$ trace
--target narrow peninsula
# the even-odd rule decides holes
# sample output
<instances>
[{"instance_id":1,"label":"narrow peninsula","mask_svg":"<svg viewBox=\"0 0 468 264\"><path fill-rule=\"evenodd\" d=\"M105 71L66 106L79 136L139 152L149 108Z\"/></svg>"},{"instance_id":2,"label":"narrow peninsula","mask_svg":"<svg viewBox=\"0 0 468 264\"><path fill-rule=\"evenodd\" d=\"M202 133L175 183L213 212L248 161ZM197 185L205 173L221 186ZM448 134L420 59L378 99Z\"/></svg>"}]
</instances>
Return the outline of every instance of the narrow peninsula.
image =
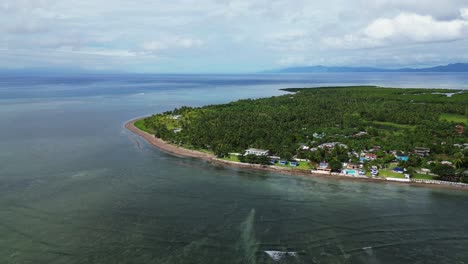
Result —
<instances>
[{"instance_id":1,"label":"narrow peninsula","mask_svg":"<svg viewBox=\"0 0 468 264\"><path fill-rule=\"evenodd\" d=\"M220 105L210 105L197 108L183 107L126 123L128 129L141 136L160 149L177 155L195 157L235 166L277 171L296 174L320 175L372 180L386 180L411 183L425 183L461 187L468 187L468 134L465 128L468 124L468 90L387 88L370 86L348 87L292 88L284 89L284 95L258 99L247 99Z\"/></svg>"}]
</instances>

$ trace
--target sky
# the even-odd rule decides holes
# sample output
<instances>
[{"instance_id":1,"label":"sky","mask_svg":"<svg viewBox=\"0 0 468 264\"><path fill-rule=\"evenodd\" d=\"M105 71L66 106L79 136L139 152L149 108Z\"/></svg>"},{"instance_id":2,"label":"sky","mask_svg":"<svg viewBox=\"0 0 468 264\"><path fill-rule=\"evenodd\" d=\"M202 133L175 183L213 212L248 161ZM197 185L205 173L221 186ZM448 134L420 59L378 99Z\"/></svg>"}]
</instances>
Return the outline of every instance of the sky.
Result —
<instances>
[{"instance_id":1,"label":"sky","mask_svg":"<svg viewBox=\"0 0 468 264\"><path fill-rule=\"evenodd\" d=\"M163 73L242 73L305 65L395 67L422 67L459 62L468 62L468 0L290 0L111 0L0 0L0 69L53 68L59 69L76 68L89 70Z\"/></svg>"}]
</instances>

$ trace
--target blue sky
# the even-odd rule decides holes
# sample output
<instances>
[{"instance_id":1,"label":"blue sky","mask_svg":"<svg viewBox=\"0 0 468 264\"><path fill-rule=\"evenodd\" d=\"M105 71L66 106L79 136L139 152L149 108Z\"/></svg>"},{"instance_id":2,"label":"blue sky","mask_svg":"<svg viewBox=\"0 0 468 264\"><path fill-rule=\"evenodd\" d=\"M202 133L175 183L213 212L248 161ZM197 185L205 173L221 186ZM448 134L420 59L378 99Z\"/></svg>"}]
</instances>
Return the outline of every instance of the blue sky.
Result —
<instances>
[{"instance_id":1,"label":"blue sky","mask_svg":"<svg viewBox=\"0 0 468 264\"><path fill-rule=\"evenodd\" d=\"M136 0L0 0L0 68L80 68L92 70L143 72L180 72L189 73L212 72L252 72L299 65L406 67L419 67L458 62L468 62L468 0L352 0L333 0L321 1L299 0L177 0L166 1Z\"/></svg>"}]
</instances>

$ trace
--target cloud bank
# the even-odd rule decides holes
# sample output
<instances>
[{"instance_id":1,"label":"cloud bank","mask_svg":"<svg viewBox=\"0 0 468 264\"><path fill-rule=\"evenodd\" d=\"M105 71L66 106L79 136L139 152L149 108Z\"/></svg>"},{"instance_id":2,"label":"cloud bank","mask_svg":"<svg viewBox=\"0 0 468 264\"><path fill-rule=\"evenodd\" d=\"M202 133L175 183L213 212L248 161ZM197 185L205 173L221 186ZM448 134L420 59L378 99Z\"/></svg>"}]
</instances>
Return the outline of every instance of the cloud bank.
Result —
<instances>
[{"instance_id":1,"label":"cloud bank","mask_svg":"<svg viewBox=\"0 0 468 264\"><path fill-rule=\"evenodd\" d=\"M391 18L380 18L373 21L363 29L356 33L348 34L343 37L329 37L324 39L325 44L338 48L357 48L380 47L400 44L405 45L417 43L448 42L465 39L468 35L467 9L460 9L461 18L446 21L438 20L429 15L422 15L411 13L403 13Z\"/></svg>"},{"instance_id":2,"label":"cloud bank","mask_svg":"<svg viewBox=\"0 0 468 264\"><path fill-rule=\"evenodd\" d=\"M16 68L60 66L143 72L250 72L290 65L312 65L316 64L361 66L365 65L385 67L423 66L460 61L468 61L468 3L464 0L358 0L354 1L340 0L315 1L303 0L177 0L171 1L151 0L91 0L69 1L47 0L0 0L0 68Z\"/></svg>"}]
</instances>

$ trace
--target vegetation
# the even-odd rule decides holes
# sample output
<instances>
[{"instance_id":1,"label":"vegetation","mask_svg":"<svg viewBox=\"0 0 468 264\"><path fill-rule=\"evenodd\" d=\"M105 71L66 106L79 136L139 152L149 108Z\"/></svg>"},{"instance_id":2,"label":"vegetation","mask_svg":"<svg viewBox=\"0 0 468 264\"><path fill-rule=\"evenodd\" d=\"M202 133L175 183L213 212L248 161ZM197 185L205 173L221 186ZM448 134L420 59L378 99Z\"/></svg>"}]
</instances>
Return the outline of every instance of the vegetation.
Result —
<instances>
[{"instance_id":1,"label":"vegetation","mask_svg":"<svg viewBox=\"0 0 468 264\"><path fill-rule=\"evenodd\" d=\"M440 118L443 120L445 120L451 122L459 123L461 124L468 125L468 120L466 116L464 115L451 114L443 113Z\"/></svg>"},{"instance_id":2,"label":"vegetation","mask_svg":"<svg viewBox=\"0 0 468 264\"><path fill-rule=\"evenodd\" d=\"M154 133L155 132L151 130L153 129L149 129L146 125L146 123L144 119L139 119L141 120L136 121L134 125L139 129L146 132L150 133Z\"/></svg>"},{"instance_id":3,"label":"vegetation","mask_svg":"<svg viewBox=\"0 0 468 264\"><path fill-rule=\"evenodd\" d=\"M456 125L465 125L468 114L468 92L438 89L407 89L360 86L358 87L332 87L301 89L284 89L290 93L280 96L255 100L247 99L221 105L211 105L199 108L183 107L144 119L143 124L136 125L146 131L153 131L157 137L192 148L210 150L221 158L232 152L244 153L245 149L253 147L270 150L270 154L279 156L287 161L296 158L311 160L310 166L322 161L327 161L335 172L341 169L341 162L356 162L360 159L356 153L367 153L375 146L380 146L375 151L379 159L365 162L367 168L372 165L383 167L394 161L397 154L409 156L409 160L397 164L412 172L421 167L428 167L428 160L438 164L445 159L453 163L454 171L443 170L443 174L459 174L468 167L468 152L462 145L467 142L467 131L461 132L456 129ZM239 161L263 164L269 164L269 160L264 157L241 156ZM420 157L414 154L413 150L418 147L430 148L430 157ZM329 142L339 142L344 145L337 145L332 148L324 148L320 145ZM450 97L443 94L448 92L458 92Z\"/></svg>"}]
</instances>

